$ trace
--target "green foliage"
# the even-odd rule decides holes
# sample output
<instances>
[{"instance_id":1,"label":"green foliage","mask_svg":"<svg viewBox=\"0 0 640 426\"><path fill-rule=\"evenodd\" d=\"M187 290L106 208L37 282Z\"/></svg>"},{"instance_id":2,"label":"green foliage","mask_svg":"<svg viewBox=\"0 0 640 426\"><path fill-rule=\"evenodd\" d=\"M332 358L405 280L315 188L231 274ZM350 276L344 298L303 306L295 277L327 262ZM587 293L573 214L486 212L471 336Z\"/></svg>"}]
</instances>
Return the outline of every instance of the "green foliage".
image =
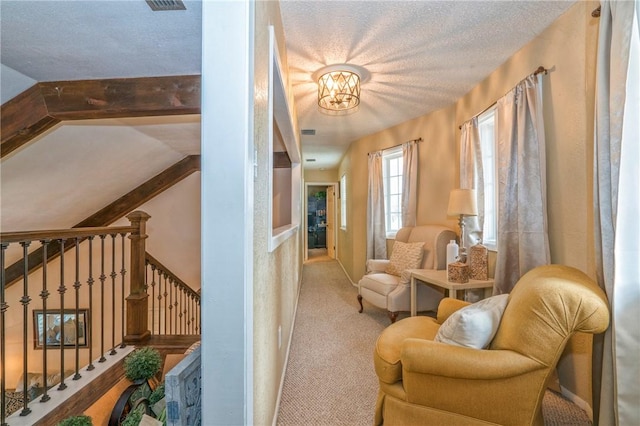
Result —
<instances>
[{"instance_id":1,"label":"green foliage","mask_svg":"<svg viewBox=\"0 0 640 426\"><path fill-rule=\"evenodd\" d=\"M166 424L166 406L158 417L157 420L162 422L165 426Z\"/></svg>"},{"instance_id":2,"label":"green foliage","mask_svg":"<svg viewBox=\"0 0 640 426\"><path fill-rule=\"evenodd\" d=\"M140 423L142 419L144 413L138 410L132 410L127 416L123 422L122 420L121 426L138 426Z\"/></svg>"},{"instance_id":3,"label":"green foliage","mask_svg":"<svg viewBox=\"0 0 640 426\"><path fill-rule=\"evenodd\" d=\"M91 417L84 415L78 415L80 416L75 416L64 419L56 425L58 426L91 426L93 425Z\"/></svg>"},{"instance_id":4,"label":"green foliage","mask_svg":"<svg viewBox=\"0 0 640 426\"><path fill-rule=\"evenodd\" d=\"M153 377L161 368L162 360L160 353L155 349L151 347L142 347L134 351L125 358L124 363L125 376L132 381L147 380Z\"/></svg>"},{"instance_id":5,"label":"green foliage","mask_svg":"<svg viewBox=\"0 0 640 426\"><path fill-rule=\"evenodd\" d=\"M165 387L164 383L161 383L148 397L150 405L154 404L163 398L164 398L165 394Z\"/></svg>"}]
</instances>

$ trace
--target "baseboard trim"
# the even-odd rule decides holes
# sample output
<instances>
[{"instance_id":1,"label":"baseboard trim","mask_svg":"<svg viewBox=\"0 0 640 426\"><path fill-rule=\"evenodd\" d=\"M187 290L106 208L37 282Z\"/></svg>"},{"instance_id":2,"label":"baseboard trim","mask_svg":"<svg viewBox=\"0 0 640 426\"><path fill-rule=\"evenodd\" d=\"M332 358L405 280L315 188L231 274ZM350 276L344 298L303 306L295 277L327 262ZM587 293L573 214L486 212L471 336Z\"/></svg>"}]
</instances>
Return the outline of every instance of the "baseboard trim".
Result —
<instances>
[{"instance_id":1,"label":"baseboard trim","mask_svg":"<svg viewBox=\"0 0 640 426\"><path fill-rule=\"evenodd\" d=\"M352 281L351 277L349 275L346 270L344 266L338 258L336 258L336 260L342 269L345 275L350 282L354 287L358 287L358 284Z\"/></svg>"},{"instance_id":2,"label":"baseboard trim","mask_svg":"<svg viewBox=\"0 0 640 426\"><path fill-rule=\"evenodd\" d=\"M275 410L273 416L272 426L277 426L277 422L279 413L279 408L281 401L282 393L288 365L288 361L290 354L291 344L297 316L297 310L299 302L299 297L301 292L302 278L303 274L302 273L303 266L300 264L300 270L298 282L298 286L296 298L295 306L293 314L293 319L289 335L283 369L282 373L275 406Z\"/></svg>"},{"instance_id":3,"label":"baseboard trim","mask_svg":"<svg viewBox=\"0 0 640 426\"><path fill-rule=\"evenodd\" d=\"M593 410L591 406L585 401L566 388L561 385L560 387L561 391L561 394L572 402L587 413L589 419L593 424Z\"/></svg>"}]
</instances>

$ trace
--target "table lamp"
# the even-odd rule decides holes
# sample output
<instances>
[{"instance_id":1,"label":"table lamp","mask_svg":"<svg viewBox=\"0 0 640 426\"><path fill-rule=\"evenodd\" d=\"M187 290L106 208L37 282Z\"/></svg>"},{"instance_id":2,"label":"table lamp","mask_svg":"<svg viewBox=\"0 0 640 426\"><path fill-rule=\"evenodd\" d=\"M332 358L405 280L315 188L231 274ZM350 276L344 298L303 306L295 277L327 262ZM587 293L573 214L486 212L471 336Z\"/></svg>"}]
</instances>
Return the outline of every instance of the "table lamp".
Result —
<instances>
[{"instance_id":1,"label":"table lamp","mask_svg":"<svg viewBox=\"0 0 640 426\"><path fill-rule=\"evenodd\" d=\"M459 223L461 240L459 257L466 262L465 236L464 231L464 216L474 216L478 215L476 197L476 191L473 189L453 189L450 194L447 214L451 216L459 215Z\"/></svg>"}]
</instances>

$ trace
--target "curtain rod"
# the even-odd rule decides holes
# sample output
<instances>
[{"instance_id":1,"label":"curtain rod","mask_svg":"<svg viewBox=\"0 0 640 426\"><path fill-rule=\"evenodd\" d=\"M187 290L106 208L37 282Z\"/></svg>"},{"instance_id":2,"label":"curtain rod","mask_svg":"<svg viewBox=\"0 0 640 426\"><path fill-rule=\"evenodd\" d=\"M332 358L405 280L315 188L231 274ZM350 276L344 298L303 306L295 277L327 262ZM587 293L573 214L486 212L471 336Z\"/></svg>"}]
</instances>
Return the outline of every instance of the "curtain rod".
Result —
<instances>
[{"instance_id":1,"label":"curtain rod","mask_svg":"<svg viewBox=\"0 0 640 426\"><path fill-rule=\"evenodd\" d=\"M390 147L379 150L380 151L387 151L402 145L405 143L414 142L419 143L423 142L423 140L420 136L420 138L410 140L400 144L394 145ZM378 151L370 151L372 152L368 152L368 154L371 154Z\"/></svg>"},{"instance_id":2,"label":"curtain rod","mask_svg":"<svg viewBox=\"0 0 640 426\"><path fill-rule=\"evenodd\" d=\"M481 115L495 105L496 105L497 101L495 101L487 107L481 111L470 118L469 120L465 121L465 123L470 120ZM548 69L544 68L543 66L539 66L532 74L533 76L537 75L541 73L548 74ZM460 129L462 128L462 124L457 127Z\"/></svg>"}]
</instances>

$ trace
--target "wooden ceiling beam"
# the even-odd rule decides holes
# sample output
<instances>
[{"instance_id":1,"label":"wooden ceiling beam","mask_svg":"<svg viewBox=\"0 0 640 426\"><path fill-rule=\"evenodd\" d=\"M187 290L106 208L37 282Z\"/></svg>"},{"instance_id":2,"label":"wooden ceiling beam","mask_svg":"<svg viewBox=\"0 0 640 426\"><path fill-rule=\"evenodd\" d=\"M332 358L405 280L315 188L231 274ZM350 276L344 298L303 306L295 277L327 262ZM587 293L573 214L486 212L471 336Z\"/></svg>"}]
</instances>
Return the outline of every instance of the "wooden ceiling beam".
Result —
<instances>
[{"instance_id":1,"label":"wooden ceiling beam","mask_svg":"<svg viewBox=\"0 0 640 426\"><path fill-rule=\"evenodd\" d=\"M73 120L195 114L200 114L201 79L199 75L174 76L92 80L63 81L39 83L2 105L0 111L1 119L0 136L0 159L63 120Z\"/></svg>"},{"instance_id":2,"label":"wooden ceiling beam","mask_svg":"<svg viewBox=\"0 0 640 426\"><path fill-rule=\"evenodd\" d=\"M36 136L44 132L61 121L49 115L46 103L42 95L40 86L36 84L4 104L0 108L0 146L1 158L23 145Z\"/></svg>"},{"instance_id":3,"label":"wooden ceiling beam","mask_svg":"<svg viewBox=\"0 0 640 426\"><path fill-rule=\"evenodd\" d=\"M95 213L73 226L73 228L96 227L108 226L114 222L195 172L200 171L200 155L191 155L186 157ZM6 286L9 287L23 278L24 270L24 261L20 260L5 268L5 278ZM28 269L30 273L42 266L44 258L43 248L39 247L28 255ZM51 244L47 252L47 263L60 255L61 246L58 242ZM75 245L74 240L67 240L64 245L65 252Z\"/></svg>"}]
</instances>

